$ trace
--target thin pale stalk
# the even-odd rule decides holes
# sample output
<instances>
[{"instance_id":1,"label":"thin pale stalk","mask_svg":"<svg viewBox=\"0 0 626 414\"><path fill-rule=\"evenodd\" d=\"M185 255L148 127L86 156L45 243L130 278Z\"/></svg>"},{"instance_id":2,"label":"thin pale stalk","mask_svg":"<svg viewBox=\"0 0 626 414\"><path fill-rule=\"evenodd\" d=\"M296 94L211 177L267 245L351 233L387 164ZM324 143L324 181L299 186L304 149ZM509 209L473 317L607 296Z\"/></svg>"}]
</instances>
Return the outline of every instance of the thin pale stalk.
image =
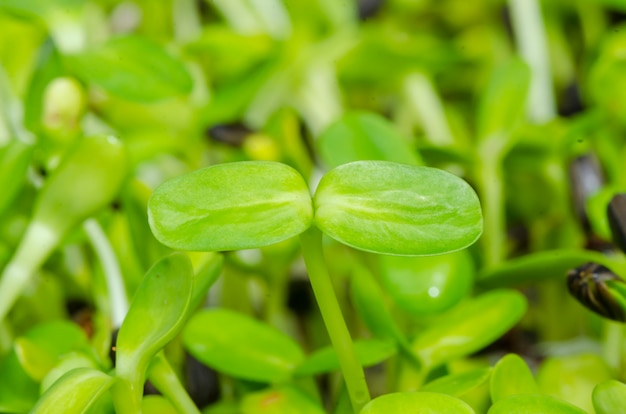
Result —
<instances>
[{"instance_id":1,"label":"thin pale stalk","mask_svg":"<svg viewBox=\"0 0 626 414\"><path fill-rule=\"evenodd\" d=\"M312 287L332 344L336 352L354 411L358 413L371 400L363 369L355 352L352 340L341 311L325 262L322 249L322 233L313 226L300 235L302 251Z\"/></svg>"}]
</instances>

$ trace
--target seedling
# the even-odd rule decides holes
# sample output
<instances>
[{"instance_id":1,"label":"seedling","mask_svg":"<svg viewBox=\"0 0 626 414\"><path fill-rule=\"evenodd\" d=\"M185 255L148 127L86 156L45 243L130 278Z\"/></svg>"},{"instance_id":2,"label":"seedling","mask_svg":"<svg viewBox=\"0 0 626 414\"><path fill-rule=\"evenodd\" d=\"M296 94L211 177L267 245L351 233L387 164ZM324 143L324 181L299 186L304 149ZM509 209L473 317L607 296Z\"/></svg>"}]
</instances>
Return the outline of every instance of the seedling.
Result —
<instances>
[{"instance_id":1,"label":"seedling","mask_svg":"<svg viewBox=\"0 0 626 414\"><path fill-rule=\"evenodd\" d=\"M299 235L304 256L312 286L333 345L337 353L354 411L358 412L370 399L363 372L338 305L322 252L322 232L339 241L357 249L379 253L404 255L437 254L464 248L473 243L481 233L482 221L478 200L472 189L458 177L440 170L379 161L364 161L346 164L333 169L322 178L312 199L309 195L308 188L299 174L288 166L269 162L248 162L225 164L210 167L173 179L156 189L149 203L149 220L156 237L170 247L189 250L226 250L261 247Z\"/></svg>"}]
</instances>

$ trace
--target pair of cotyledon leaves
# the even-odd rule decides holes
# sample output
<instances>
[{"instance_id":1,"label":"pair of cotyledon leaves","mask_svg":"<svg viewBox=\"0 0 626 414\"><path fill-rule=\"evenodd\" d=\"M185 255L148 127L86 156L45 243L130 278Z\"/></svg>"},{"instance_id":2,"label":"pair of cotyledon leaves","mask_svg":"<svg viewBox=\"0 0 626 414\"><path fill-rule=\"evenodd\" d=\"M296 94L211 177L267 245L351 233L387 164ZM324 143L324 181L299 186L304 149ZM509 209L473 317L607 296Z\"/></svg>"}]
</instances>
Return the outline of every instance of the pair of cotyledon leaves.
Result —
<instances>
[{"instance_id":1,"label":"pair of cotyledon leaves","mask_svg":"<svg viewBox=\"0 0 626 414\"><path fill-rule=\"evenodd\" d=\"M377 253L400 255L433 255L461 249L473 243L482 233L482 215L477 195L467 183L455 175L433 168L382 161L359 161L341 165L324 174L312 198L302 175L285 164L262 161L248 161L215 165L169 180L155 190L148 204L149 221L153 232L159 241L175 249L198 251L218 251L256 248L270 245L300 234L313 225L340 242L358 249Z\"/></svg>"}]
</instances>

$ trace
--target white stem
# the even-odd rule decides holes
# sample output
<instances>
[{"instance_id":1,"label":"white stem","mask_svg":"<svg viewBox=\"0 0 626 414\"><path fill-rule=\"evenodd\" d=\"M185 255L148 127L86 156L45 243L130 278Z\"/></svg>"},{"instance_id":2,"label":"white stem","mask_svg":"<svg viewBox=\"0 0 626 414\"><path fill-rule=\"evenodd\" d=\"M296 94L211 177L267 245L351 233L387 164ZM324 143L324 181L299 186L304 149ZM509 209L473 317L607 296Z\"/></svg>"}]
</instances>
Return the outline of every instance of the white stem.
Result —
<instances>
[{"instance_id":1,"label":"white stem","mask_svg":"<svg viewBox=\"0 0 626 414\"><path fill-rule=\"evenodd\" d=\"M103 269L110 301L112 322L114 327L120 327L128 311L129 305L122 275L116 255L106 235L99 224L95 219L88 219L83 223L83 227L95 252L99 259Z\"/></svg>"},{"instance_id":2,"label":"white stem","mask_svg":"<svg viewBox=\"0 0 626 414\"><path fill-rule=\"evenodd\" d=\"M251 7L255 12L265 27L265 30L272 38L281 40L289 37L292 29L289 16L282 2L278 0L249 0Z\"/></svg>"},{"instance_id":3,"label":"white stem","mask_svg":"<svg viewBox=\"0 0 626 414\"><path fill-rule=\"evenodd\" d=\"M57 233L47 226L37 222L31 222L25 233L15 254L5 268L0 279L0 323L4 320L8 313L32 278L34 273L38 270L48 257L59 242Z\"/></svg>"},{"instance_id":4,"label":"white stem","mask_svg":"<svg viewBox=\"0 0 626 414\"><path fill-rule=\"evenodd\" d=\"M196 7L196 2L193 0L175 0L173 3L173 14L175 38L179 41L182 42L190 41L195 39L202 33L202 25L199 18Z\"/></svg>"},{"instance_id":5,"label":"white stem","mask_svg":"<svg viewBox=\"0 0 626 414\"><path fill-rule=\"evenodd\" d=\"M256 34L264 32L262 24L246 2L242 0L213 0L212 3L218 10L233 29L238 32L244 34Z\"/></svg>"},{"instance_id":6,"label":"white stem","mask_svg":"<svg viewBox=\"0 0 626 414\"><path fill-rule=\"evenodd\" d=\"M430 79L422 73L416 72L406 77L404 81L404 91L408 105L413 112L419 118L425 133L427 141L438 146L452 145L454 141L453 135L449 127L442 102Z\"/></svg>"},{"instance_id":7,"label":"white stem","mask_svg":"<svg viewBox=\"0 0 626 414\"><path fill-rule=\"evenodd\" d=\"M556 108L553 90L546 36L538 0L508 0L511 13L512 24L520 54L531 69L532 76L527 106L527 112L530 120L536 123L548 122L556 116Z\"/></svg>"}]
</instances>

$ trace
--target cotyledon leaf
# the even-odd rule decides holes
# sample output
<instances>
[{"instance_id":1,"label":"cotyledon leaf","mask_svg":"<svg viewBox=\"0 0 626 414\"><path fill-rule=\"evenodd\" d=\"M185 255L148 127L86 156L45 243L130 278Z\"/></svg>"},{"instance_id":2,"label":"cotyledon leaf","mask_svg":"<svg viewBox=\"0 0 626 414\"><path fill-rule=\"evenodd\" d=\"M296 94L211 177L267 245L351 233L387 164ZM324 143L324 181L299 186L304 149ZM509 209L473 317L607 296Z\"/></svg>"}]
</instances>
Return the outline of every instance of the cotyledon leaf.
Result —
<instances>
[{"instance_id":1,"label":"cotyledon leaf","mask_svg":"<svg viewBox=\"0 0 626 414\"><path fill-rule=\"evenodd\" d=\"M434 168L408 165L384 161L359 161L339 166L327 173L321 180L314 196L315 223L324 233L345 244L361 250L394 255L431 255L459 250L474 243L482 232L482 215L478 197L469 184L453 174Z\"/></svg>"},{"instance_id":2,"label":"cotyledon leaf","mask_svg":"<svg viewBox=\"0 0 626 414\"><path fill-rule=\"evenodd\" d=\"M249 161L214 165L167 181L155 190L149 201L148 208L150 226L157 239L166 245L175 249L201 251L218 251L257 248L273 244L297 235L305 230L311 225L313 214L311 199L308 188L302 176L294 169L284 164L264 161Z\"/></svg>"}]
</instances>

